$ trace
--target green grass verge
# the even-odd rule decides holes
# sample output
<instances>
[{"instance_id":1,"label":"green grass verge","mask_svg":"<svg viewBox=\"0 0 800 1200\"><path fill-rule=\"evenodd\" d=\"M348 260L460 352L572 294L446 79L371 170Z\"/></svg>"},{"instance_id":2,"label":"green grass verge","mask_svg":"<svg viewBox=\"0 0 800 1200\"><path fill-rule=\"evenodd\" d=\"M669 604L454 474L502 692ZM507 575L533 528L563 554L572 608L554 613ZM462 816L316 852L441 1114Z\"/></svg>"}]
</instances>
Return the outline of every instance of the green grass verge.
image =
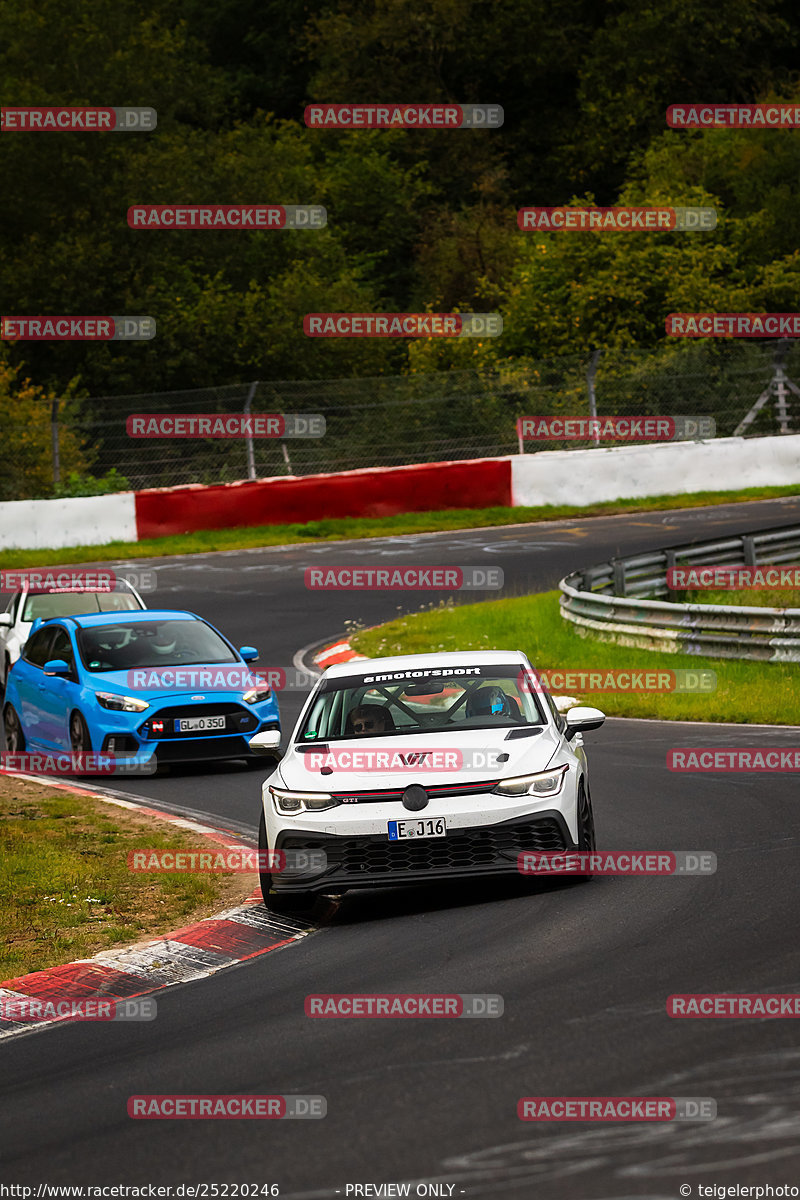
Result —
<instances>
[{"instance_id":1,"label":"green grass verge","mask_svg":"<svg viewBox=\"0 0 800 1200\"><path fill-rule=\"evenodd\" d=\"M0 568L40 566L200 553L290 544L359 539L384 536L499 526L571 518L680 509L800 495L800 486L790 487L756 488L717 492L697 492L679 496L667 495L638 499L627 499L581 507L565 505L529 507L495 507L483 509L460 509L404 514L389 517L325 519L308 523L235 528L203 531L136 542L115 542L100 546L90 545L48 550L0 550Z\"/></svg>"},{"instance_id":2,"label":"green grass verge","mask_svg":"<svg viewBox=\"0 0 800 1200\"><path fill-rule=\"evenodd\" d=\"M146 848L197 848L203 839L151 818L39 785L7 777L0 780L0 979L8 979L166 932L243 901L258 883L254 874L131 873L127 865L127 851Z\"/></svg>"},{"instance_id":3,"label":"green grass verge","mask_svg":"<svg viewBox=\"0 0 800 1200\"><path fill-rule=\"evenodd\" d=\"M676 601L683 603L701 603L713 605L738 605L750 607L793 608L800 608L800 590L795 589L771 590L744 589L740 590L692 590L676 594Z\"/></svg>"},{"instance_id":4,"label":"green grass verge","mask_svg":"<svg viewBox=\"0 0 800 1200\"><path fill-rule=\"evenodd\" d=\"M460 606L444 605L395 620L371 630L363 630L349 638L354 649L369 656L477 649L523 650L537 669L664 669L714 670L717 678L717 690L709 693L645 693L583 692L577 698L614 716L770 724L798 724L797 664L763 663L712 659L691 655L651 652L582 638L571 624L560 618L558 590L537 595Z\"/></svg>"}]
</instances>

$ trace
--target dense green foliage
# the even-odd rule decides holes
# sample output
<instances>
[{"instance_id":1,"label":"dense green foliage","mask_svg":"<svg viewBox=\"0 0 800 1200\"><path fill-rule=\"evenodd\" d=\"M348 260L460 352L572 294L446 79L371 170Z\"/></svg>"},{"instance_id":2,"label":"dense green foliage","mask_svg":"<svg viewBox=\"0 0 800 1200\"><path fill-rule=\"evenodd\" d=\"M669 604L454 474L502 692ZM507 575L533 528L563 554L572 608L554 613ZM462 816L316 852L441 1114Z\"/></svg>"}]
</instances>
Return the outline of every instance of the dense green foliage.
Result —
<instances>
[{"instance_id":1,"label":"dense green foliage","mask_svg":"<svg viewBox=\"0 0 800 1200\"><path fill-rule=\"evenodd\" d=\"M0 140L4 219L0 227L0 290L5 314L147 313L158 319L158 338L140 344L14 343L5 354L35 385L60 394L76 377L85 397L161 391L251 380L335 378L459 367L504 368L542 356L585 355L590 347L658 349L665 345L664 316L673 309L792 310L800 280L800 143L795 131L668 131L664 113L668 103L800 97L795 69L800 13L789 0L661 0L655 3L521 0L430 0L423 9L407 0L339 0L335 2L155 0L2 1L1 69L5 104L154 105L159 129L149 134L7 133ZM518 232L515 211L523 204L563 204L575 198L603 203L708 203L717 207L721 219L714 233L552 234ZM502 103L506 122L498 131L319 131L305 128L302 107L311 100L451 100ZM479 344L346 339L310 340L301 331L306 311L415 311L428 308L503 312L505 335ZM132 203L257 202L325 204L329 227L317 232L133 231L125 221Z\"/></svg>"}]
</instances>

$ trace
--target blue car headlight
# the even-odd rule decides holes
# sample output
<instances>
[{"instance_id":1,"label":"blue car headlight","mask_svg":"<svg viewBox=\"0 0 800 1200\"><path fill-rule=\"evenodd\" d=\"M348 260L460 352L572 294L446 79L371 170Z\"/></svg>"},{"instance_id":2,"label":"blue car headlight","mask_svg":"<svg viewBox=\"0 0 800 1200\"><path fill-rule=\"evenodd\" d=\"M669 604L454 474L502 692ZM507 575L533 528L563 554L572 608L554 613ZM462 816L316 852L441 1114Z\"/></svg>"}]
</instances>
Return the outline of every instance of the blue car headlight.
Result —
<instances>
[{"instance_id":1,"label":"blue car headlight","mask_svg":"<svg viewBox=\"0 0 800 1200\"><path fill-rule=\"evenodd\" d=\"M150 707L149 702L129 696L102 692L98 692L94 695L101 706L112 711L133 712L142 712Z\"/></svg>"},{"instance_id":2,"label":"blue car headlight","mask_svg":"<svg viewBox=\"0 0 800 1200\"><path fill-rule=\"evenodd\" d=\"M270 699L272 695L272 690L270 686L266 684L260 684L255 687L243 693L242 699L249 704L256 704Z\"/></svg>"}]
</instances>

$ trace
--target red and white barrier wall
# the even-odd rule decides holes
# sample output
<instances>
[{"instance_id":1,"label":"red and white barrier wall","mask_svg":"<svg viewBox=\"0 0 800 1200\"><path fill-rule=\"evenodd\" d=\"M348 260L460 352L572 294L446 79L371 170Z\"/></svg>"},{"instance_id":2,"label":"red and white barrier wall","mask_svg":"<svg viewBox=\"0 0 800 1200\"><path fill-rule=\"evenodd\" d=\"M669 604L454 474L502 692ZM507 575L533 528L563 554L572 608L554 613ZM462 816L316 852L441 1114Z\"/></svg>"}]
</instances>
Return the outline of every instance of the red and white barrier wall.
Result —
<instances>
[{"instance_id":1,"label":"red and white barrier wall","mask_svg":"<svg viewBox=\"0 0 800 1200\"><path fill-rule=\"evenodd\" d=\"M341 517L372 517L456 508L484 508L496 506L584 505L620 499L703 491L800 484L800 434L751 439L729 438L693 443L687 442L568 451L545 451L505 457L352 471L299 477L280 477L212 486L192 485L94 497L0 503L0 547L37 549L128 542L207 529L294 523Z\"/></svg>"}]
</instances>

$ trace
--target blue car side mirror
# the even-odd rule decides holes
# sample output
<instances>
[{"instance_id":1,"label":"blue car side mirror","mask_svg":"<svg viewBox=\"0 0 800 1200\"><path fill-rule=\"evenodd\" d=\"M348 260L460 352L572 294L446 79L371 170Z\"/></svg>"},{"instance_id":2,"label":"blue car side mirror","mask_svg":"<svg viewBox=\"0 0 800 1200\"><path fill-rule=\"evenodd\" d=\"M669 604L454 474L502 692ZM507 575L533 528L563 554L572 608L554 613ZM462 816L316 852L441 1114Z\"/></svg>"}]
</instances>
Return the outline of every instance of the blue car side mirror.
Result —
<instances>
[{"instance_id":1,"label":"blue car side mirror","mask_svg":"<svg viewBox=\"0 0 800 1200\"><path fill-rule=\"evenodd\" d=\"M239 648L239 652L243 661L248 662L252 661L258 658L259 652L257 649L251 646L244 646Z\"/></svg>"},{"instance_id":2,"label":"blue car side mirror","mask_svg":"<svg viewBox=\"0 0 800 1200\"><path fill-rule=\"evenodd\" d=\"M46 662L44 666L44 674L51 676L68 676L72 673L69 664L64 660L58 659L54 659Z\"/></svg>"}]
</instances>

